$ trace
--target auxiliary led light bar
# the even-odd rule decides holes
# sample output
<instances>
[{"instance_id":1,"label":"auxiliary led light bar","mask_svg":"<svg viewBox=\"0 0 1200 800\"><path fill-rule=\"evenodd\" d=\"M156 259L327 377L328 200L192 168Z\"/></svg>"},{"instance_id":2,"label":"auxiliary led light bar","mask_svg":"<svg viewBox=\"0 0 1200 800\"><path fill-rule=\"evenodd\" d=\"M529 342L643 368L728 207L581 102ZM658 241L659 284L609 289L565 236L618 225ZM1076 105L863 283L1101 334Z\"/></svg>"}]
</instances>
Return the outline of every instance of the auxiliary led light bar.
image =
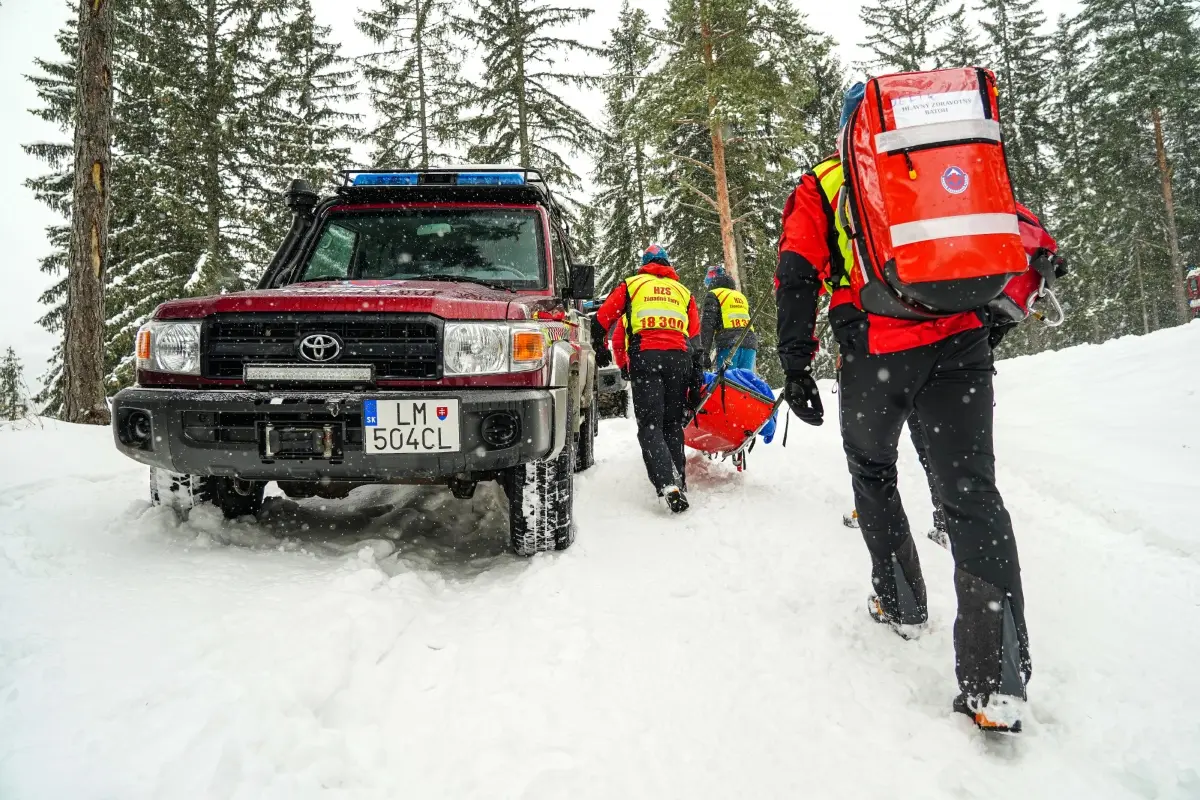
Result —
<instances>
[{"instance_id":1,"label":"auxiliary led light bar","mask_svg":"<svg viewBox=\"0 0 1200 800\"><path fill-rule=\"evenodd\" d=\"M354 175L352 182L353 187L372 187L417 186L422 185L422 175L426 175L426 182L430 185L447 185L443 180L432 180L429 176L443 177L447 180L453 179L453 185L462 186L523 186L527 182L524 174L517 172L461 172L459 173L365 173Z\"/></svg>"},{"instance_id":2,"label":"auxiliary led light bar","mask_svg":"<svg viewBox=\"0 0 1200 800\"><path fill-rule=\"evenodd\" d=\"M367 173L356 175L353 180L353 185L357 187L374 186L416 186L419 182L419 176L415 173Z\"/></svg>"},{"instance_id":3,"label":"auxiliary led light bar","mask_svg":"<svg viewBox=\"0 0 1200 800\"><path fill-rule=\"evenodd\" d=\"M457 174L457 186L501 186L524 185L526 181L523 174L512 172L480 173L470 173L465 172Z\"/></svg>"},{"instance_id":4,"label":"auxiliary led light bar","mask_svg":"<svg viewBox=\"0 0 1200 800\"><path fill-rule=\"evenodd\" d=\"M373 367L369 365L322 366L288 365L245 365L245 381L249 383L256 382L301 382L324 383L365 383L373 381Z\"/></svg>"}]
</instances>

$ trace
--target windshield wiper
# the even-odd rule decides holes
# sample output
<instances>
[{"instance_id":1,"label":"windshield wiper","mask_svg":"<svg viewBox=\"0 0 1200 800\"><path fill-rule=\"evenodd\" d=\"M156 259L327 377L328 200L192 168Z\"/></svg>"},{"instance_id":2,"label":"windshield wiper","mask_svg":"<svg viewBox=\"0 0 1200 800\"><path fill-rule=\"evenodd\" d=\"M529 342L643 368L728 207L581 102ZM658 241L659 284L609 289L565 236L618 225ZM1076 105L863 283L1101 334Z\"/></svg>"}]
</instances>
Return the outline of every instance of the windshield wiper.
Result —
<instances>
[{"instance_id":1,"label":"windshield wiper","mask_svg":"<svg viewBox=\"0 0 1200 800\"><path fill-rule=\"evenodd\" d=\"M437 282L465 282L474 284L497 290L515 294L516 290L511 287L498 283L482 279L464 276L434 275L428 275L424 276L418 276L408 277L403 280L415 280Z\"/></svg>"}]
</instances>

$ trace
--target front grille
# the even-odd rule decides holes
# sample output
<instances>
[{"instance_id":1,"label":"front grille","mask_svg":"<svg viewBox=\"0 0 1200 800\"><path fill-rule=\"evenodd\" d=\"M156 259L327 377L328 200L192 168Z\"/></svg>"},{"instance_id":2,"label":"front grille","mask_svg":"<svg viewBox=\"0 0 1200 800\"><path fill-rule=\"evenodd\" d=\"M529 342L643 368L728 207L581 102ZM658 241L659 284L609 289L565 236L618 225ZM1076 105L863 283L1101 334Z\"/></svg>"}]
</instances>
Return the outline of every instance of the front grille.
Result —
<instances>
[{"instance_id":1,"label":"front grille","mask_svg":"<svg viewBox=\"0 0 1200 800\"><path fill-rule=\"evenodd\" d=\"M441 321L435 317L418 315L343 314L221 314L210 317L205 323L203 373L207 378L242 379L246 364L309 364L299 356L298 343L310 334L333 334L341 340L344 350L328 364L372 364L377 379L438 380L441 376Z\"/></svg>"}]
</instances>

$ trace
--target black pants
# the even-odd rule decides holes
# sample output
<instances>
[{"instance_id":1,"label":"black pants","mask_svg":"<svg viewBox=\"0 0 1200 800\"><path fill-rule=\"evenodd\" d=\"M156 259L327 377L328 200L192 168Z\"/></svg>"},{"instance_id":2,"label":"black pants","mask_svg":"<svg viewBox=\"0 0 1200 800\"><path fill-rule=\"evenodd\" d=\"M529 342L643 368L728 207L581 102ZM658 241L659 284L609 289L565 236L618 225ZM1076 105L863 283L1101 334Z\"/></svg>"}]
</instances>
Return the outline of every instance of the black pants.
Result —
<instances>
[{"instance_id":1,"label":"black pants","mask_svg":"<svg viewBox=\"0 0 1200 800\"><path fill-rule=\"evenodd\" d=\"M683 426L687 391L692 375L692 358L687 352L648 350L633 352L630 357L630 374L634 412L638 428L638 438L649 478L659 493L667 486L678 484L684 479L685 469Z\"/></svg>"},{"instance_id":2,"label":"black pants","mask_svg":"<svg viewBox=\"0 0 1200 800\"><path fill-rule=\"evenodd\" d=\"M927 449L927 437L921 424L917 411L914 409L909 417L908 424L911 440L927 480L933 506L933 521L935 530L946 532L945 513L938 496L934 479L929 464Z\"/></svg>"},{"instance_id":3,"label":"black pants","mask_svg":"<svg viewBox=\"0 0 1200 800\"><path fill-rule=\"evenodd\" d=\"M916 412L935 495L942 507L956 564L955 580L959 609L954 632L958 679L963 692L986 695L996 691L1023 696L1030 666L1019 561L1010 519L994 481L992 356L986 329L962 333L936 344L881 356L845 351L841 370L841 427L862 533L872 557L874 585L886 610L918 622L925 618L925 589L919 561L897 486L897 447L904 423Z\"/></svg>"}]
</instances>

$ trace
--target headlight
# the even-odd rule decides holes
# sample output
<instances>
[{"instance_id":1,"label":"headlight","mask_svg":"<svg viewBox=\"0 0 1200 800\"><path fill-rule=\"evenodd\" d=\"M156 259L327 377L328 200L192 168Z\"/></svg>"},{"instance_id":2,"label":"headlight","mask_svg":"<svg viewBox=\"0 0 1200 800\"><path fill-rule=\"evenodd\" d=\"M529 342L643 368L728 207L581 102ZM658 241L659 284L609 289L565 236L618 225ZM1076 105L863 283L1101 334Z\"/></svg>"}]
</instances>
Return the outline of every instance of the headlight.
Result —
<instances>
[{"instance_id":1,"label":"headlight","mask_svg":"<svg viewBox=\"0 0 1200 800\"><path fill-rule=\"evenodd\" d=\"M137 369L159 372L196 375L200 374L200 321L153 321L140 328L136 341Z\"/></svg>"},{"instance_id":2,"label":"headlight","mask_svg":"<svg viewBox=\"0 0 1200 800\"><path fill-rule=\"evenodd\" d=\"M541 326L530 324L486 323L446 323L444 334L444 375L449 376L480 375L530 371L542 368L545 363L545 331Z\"/></svg>"}]
</instances>

